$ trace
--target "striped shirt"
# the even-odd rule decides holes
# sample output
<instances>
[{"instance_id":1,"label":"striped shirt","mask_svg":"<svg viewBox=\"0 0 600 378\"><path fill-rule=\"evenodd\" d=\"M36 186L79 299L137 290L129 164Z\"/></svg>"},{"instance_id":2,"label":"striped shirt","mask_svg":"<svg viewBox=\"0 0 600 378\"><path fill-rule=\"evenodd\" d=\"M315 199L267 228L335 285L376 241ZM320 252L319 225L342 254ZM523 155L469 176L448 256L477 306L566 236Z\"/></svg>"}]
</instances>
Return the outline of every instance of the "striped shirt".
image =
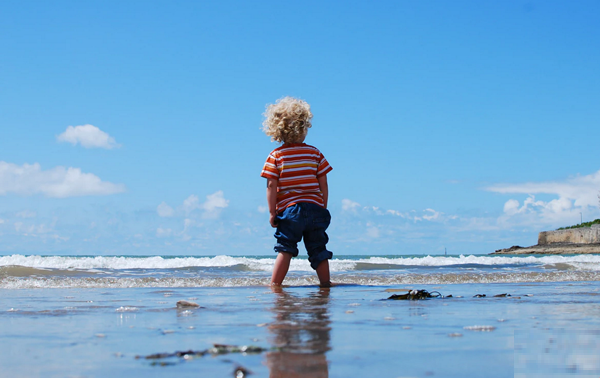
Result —
<instances>
[{"instance_id":1,"label":"striped shirt","mask_svg":"<svg viewBox=\"0 0 600 378\"><path fill-rule=\"evenodd\" d=\"M287 144L272 151L269 155L261 172L261 176L269 179L278 179L277 196L277 204L276 211L279 212L291 205L301 202L308 202L317 204L325 208L323 197L318 181L318 178L323 176L330 172L332 168L323 155L317 148L303 143Z\"/></svg>"}]
</instances>

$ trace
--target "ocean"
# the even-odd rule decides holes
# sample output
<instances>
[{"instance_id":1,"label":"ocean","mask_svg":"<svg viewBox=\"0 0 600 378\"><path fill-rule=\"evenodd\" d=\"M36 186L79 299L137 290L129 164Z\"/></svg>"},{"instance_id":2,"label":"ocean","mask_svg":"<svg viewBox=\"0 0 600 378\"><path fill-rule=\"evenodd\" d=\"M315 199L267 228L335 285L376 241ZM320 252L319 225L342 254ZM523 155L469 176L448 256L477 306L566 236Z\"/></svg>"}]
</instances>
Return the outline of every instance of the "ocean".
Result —
<instances>
[{"instance_id":1,"label":"ocean","mask_svg":"<svg viewBox=\"0 0 600 378\"><path fill-rule=\"evenodd\" d=\"M276 256L249 256L243 257L222 255L209 257L185 256L58 256L10 255L0 257L0 288L12 289L27 288L124 288L147 287L231 287L268 285ZM377 286L415 284L496 283L590 281L600 281L600 255L505 256L475 255L442 256L339 256L330 261L333 283ZM298 257L292 260L289 273L284 283L292 286L316 284L316 277L306 258Z\"/></svg>"},{"instance_id":2,"label":"ocean","mask_svg":"<svg viewBox=\"0 0 600 378\"><path fill-rule=\"evenodd\" d=\"M268 287L275 256L44 256L15 254L0 257L0 377L216 377L323 378L346 377L499 377L600 377L600 255L522 256L459 255L455 256L338 256L330 262L333 288L318 288L316 276L305 258L294 258L283 288ZM393 300L389 297L410 290L438 292L443 296L421 300ZM198 307L178 307L178 301L195 302Z\"/></svg>"}]
</instances>

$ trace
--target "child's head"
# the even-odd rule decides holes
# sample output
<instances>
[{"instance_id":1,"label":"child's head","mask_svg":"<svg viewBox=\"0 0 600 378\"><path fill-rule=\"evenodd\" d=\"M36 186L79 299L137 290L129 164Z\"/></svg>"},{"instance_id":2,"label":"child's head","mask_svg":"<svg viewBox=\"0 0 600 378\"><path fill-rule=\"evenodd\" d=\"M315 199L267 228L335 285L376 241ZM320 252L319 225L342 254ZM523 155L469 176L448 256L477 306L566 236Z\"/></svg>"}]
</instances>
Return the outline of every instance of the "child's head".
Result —
<instances>
[{"instance_id":1,"label":"child's head","mask_svg":"<svg viewBox=\"0 0 600 378\"><path fill-rule=\"evenodd\" d=\"M308 130L311 126L311 120L313 116L310 110L310 105L305 101L288 96L277 100L275 104L268 104L264 114L263 131L274 141L285 143L302 143Z\"/></svg>"}]
</instances>

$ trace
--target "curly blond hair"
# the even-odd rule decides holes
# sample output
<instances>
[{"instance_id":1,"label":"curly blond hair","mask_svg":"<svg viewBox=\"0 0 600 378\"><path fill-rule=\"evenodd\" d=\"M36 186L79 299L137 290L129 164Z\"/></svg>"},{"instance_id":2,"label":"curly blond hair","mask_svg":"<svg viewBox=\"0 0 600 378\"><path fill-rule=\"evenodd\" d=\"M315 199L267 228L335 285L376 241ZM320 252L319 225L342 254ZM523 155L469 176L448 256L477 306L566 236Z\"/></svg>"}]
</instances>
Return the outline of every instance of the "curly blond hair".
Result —
<instances>
[{"instance_id":1,"label":"curly blond hair","mask_svg":"<svg viewBox=\"0 0 600 378\"><path fill-rule=\"evenodd\" d=\"M265 113L263 114L265 118L262 130L274 141L285 143L297 143L302 141L308 128L312 127L311 120L313 116L308 103L302 100L287 96L277 100L275 104L268 104Z\"/></svg>"}]
</instances>

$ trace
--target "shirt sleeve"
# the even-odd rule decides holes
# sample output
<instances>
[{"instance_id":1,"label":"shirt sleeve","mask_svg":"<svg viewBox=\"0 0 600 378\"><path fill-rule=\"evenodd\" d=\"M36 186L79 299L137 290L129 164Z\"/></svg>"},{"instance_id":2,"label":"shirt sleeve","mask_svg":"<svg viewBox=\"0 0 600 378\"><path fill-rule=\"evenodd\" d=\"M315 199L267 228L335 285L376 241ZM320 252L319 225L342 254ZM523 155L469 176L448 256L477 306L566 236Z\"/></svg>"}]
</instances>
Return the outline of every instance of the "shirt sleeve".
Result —
<instances>
[{"instance_id":1,"label":"shirt sleeve","mask_svg":"<svg viewBox=\"0 0 600 378\"><path fill-rule=\"evenodd\" d=\"M276 159L273 154L272 152L268 157L264 165L260 176L269 179L279 179L279 171L277 168L277 163Z\"/></svg>"},{"instance_id":2,"label":"shirt sleeve","mask_svg":"<svg viewBox=\"0 0 600 378\"><path fill-rule=\"evenodd\" d=\"M333 168L329 165L328 161L325 158L322 153L319 152L319 164L317 172L317 177L321 177L332 171Z\"/></svg>"}]
</instances>

